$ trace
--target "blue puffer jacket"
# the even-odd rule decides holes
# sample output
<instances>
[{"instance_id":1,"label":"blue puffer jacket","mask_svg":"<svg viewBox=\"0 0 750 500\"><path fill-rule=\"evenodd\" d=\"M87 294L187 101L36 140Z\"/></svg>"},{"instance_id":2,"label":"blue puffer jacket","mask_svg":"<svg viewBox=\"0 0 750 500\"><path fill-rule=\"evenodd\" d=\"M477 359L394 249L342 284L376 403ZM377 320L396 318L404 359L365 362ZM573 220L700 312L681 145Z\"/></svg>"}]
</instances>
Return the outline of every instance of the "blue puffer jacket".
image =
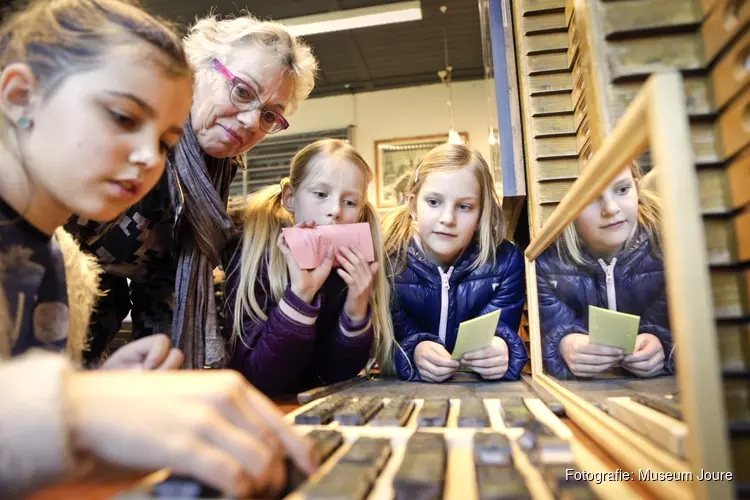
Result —
<instances>
[{"instance_id":1,"label":"blue puffer jacket","mask_svg":"<svg viewBox=\"0 0 750 500\"><path fill-rule=\"evenodd\" d=\"M546 372L558 378L574 378L562 356L559 347L561 340L569 333L588 333L588 305L615 310L640 316L639 333L650 333L658 337L662 344L666 358L665 371L672 374L674 370L674 359L672 347L672 337L669 325L663 261L652 253L649 238L645 230L639 228L631 244L608 264L584 253L586 263L583 267L561 259L558 254L556 245L552 245L536 261L539 312L542 336L543 359ZM612 285L609 291L615 301L614 307L609 307L606 266L609 271Z\"/></svg>"},{"instance_id":2,"label":"blue puffer jacket","mask_svg":"<svg viewBox=\"0 0 750 500\"><path fill-rule=\"evenodd\" d=\"M525 298L525 283L524 262L521 252L510 242L504 241L497 249L495 262L472 270L469 268L479 252L478 244L473 243L450 269L444 272L426 259L420 248L413 241L408 249L407 268L394 278L391 312L396 339L403 350L395 349L395 364L399 378L406 380L421 380L414 362L414 350L421 341L435 341L451 352L455 344L459 323L502 308L496 334L507 343L509 351L509 366L503 380L518 380L528 356L522 341L517 334ZM447 282L447 319L444 342L439 337L443 288L443 281Z\"/></svg>"}]
</instances>

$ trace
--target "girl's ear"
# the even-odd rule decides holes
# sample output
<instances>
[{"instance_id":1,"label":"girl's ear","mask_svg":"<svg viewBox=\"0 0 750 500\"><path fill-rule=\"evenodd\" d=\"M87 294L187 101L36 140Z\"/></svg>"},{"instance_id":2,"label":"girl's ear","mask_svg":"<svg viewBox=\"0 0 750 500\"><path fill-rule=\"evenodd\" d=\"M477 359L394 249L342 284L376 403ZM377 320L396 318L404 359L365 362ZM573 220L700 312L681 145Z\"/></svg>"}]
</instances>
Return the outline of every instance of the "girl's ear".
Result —
<instances>
[{"instance_id":1,"label":"girl's ear","mask_svg":"<svg viewBox=\"0 0 750 500\"><path fill-rule=\"evenodd\" d=\"M294 213L294 191L292 187L290 182L285 182L282 187L281 196L282 205L283 205L285 209L291 213Z\"/></svg>"},{"instance_id":2,"label":"girl's ear","mask_svg":"<svg viewBox=\"0 0 750 500\"><path fill-rule=\"evenodd\" d=\"M417 220L417 209L416 196L412 193L411 192L408 196L407 201L409 208L409 212L413 220Z\"/></svg>"},{"instance_id":3,"label":"girl's ear","mask_svg":"<svg viewBox=\"0 0 750 500\"><path fill-rule=\"evenodd\" d=\"M29 123L33 120L33 109L34 97L37 90L37 80L29 66L23 63L10 63L0 73L0 110L8 122L19 125L23 128L27 128Z\"/></svg>"}]
</instances>

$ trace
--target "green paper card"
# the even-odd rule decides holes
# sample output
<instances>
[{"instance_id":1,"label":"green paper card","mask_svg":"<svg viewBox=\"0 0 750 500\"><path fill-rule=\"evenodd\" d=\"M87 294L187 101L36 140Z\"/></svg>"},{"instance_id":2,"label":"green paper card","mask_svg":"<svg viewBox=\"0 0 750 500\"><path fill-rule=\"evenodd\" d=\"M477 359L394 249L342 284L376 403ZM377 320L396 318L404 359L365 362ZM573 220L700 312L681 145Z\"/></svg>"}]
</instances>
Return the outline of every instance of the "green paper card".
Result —
<instances>
[{"instance_id":1,"label":"green paper card","mask_svg":"<svg viewBox=\"0 0 750 500\"><path fill-rule=\"evenodd\" d=\"M640 318L639 316L619 312L592 306L589 306L589 332L590 342L596 344L621 348L626 354L630 354L634 351L639 328Z\"/></svg>"},{"instance_id":2,"label":"green paper card","mask_svg":"<svg viewBox=\"0 0 750 500\"><path fill-rule=\"evenodd\" d=\"M497 326L500 316L501 310L497 310L476 318L462 322L459 326L456 342L451 356L453 360L459 360L466 352L490 346L492 340L495 335Z\"/></svg>"}]
</instances>

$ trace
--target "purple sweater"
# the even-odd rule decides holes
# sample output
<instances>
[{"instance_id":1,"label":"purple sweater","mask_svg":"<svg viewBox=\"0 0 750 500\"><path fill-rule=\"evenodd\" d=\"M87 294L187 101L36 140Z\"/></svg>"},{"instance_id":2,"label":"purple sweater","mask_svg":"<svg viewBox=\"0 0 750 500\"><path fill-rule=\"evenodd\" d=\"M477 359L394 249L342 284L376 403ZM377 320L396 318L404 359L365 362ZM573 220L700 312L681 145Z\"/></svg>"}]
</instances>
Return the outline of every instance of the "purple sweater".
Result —
<instances>
[{"instance_id":1,"label":"purple sweater","mask_svg":"<svg viewBox=\"0 0 750 500\"><path fill-rule=\"evenodd\" d=\"M255 289L256 298L268 317L267 321L254 321L246 314L243 318L243 330L236 344L230 367L239 371L256 387L267 395L290 393L336 382L356 376L366 366L373 340L373 332L370 310L362 323L353 324L342 310L348 289L343 281L333 270L311 305L298 298L288 287L278 303L264 291L270 289L266 268L260 270ZM241 251L236 251L226 269L226 297L225 310L227 325L231 328L233 323L235 299L239 283L239 265Z\"/></svg>"}]
</instances>

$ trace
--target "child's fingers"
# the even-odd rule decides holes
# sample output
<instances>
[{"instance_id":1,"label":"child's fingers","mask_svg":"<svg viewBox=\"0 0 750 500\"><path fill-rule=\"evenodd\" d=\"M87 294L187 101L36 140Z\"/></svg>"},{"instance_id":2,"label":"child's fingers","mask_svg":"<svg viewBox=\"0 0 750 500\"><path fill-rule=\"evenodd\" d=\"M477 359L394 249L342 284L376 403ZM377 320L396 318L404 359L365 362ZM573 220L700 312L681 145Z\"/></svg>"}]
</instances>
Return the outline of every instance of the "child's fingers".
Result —
<instances>
[{"instance_id":1,"label":"child's fingers","mask_svg":"<svg viewBox=\"0 0 750 500\"><path fill-rule=\"evenodd\" d=\"M364 267L369 268L368 264L367 259L361 251L353 245L351 245L350 248L353 253L358 259L362 264Z\"/></svg>"},{"instance_id":2,"label":"child's fingers","mask_svg":"<svg viewBox=\"0 0 750 500\"><path fill-rule=\"evenodd\" d=\"M436 365L443 367L457 368L460 366L460 362L457 360L453 360L447 352L448 351L442 352L434 350L427 353L425 357L429 360Z\"/></svg>"},{"instance_id":3,"label":"child's fingers","mask_svg":"<svg viewBox=\"0 0 750 500\"><path fill-rule=\"evenodd\" d=\"M355 251L349 248L344 247L340 247L340 253L345 254L354 267L353 275L362 289L366 288L372 277L369 265L365 259L361 257L361 253Z\"/></svg>"},{"instance_id":4,"label":"child's fingers","mask_svg":"<svg viewBox=\"0 0 750 500\"><path fill-rule=\"evenodd\" d=\"M311 275L322 284L322 280L323 280L329 276L332 269L333 261L333 252L331 248L328 248L321 263L318 267L311 271Z\"/></svg>"},{"instance_id":5,"label":"child's fingers","mask_svg":"<svg viewBox=\"0 0 750 500\"><path fill-rule=\"evenodd\" d=\"M362 276L369 279L370 277L370 266L366 258L359 249L354 246L355 245L350 245L349 249L356 258L356 262L354 262L361 270Z\"/></svg>"},{"instance_id":6,"label":"child's fingers","mask_svg":"<svg viewBox=\"0 0 750 500\"><path fill-rule=\"evenodd\" d=\"M641 371L645 372L651 370L654 366L650 360L641 361L632 363L623 363L623 366L627 369L631 371Z\"/></svg>"},{"instance_id":7,"label":"child's fingers","mask_svg":"<svg viewBox=\"0 0 750 500\"><path fill-rule=\"evenodd\" d=\"M639 377L646 378L654 377L662 372L664 366L660 364L650 369L643 370L627 367L630 372Z\"/></svg>"},{"instance_id":8,"label":"child's fingers","mask_svg":"<svg viewBox=\"0 0 750 500\"><path fill-rule=\"evenodd\" d=\"M355 285L355 281L347 272L340 268L336 270L337 274L341 277L348 286L351 286Z\"/></svg>"},{"instance_id":9,"label":"child's fingers","mask_svg":"<svg viewBox=\"0 0 750 500\"><path fill-rule=\"evenodd\" d=\"M634 363L650 359L652 357L658 352L658 348L656 349L646 349L639 351L637 351L624 357L622 361L629 363Z\"/></svg>"},{"instance_id":10,"label":"child's fingers","mask_svg":"<svg viewBox=\"0 0 750 500\"><path fill-rule=\"evenodd\" d=\"M285 256L290 252L290 249L285 240L283 233L280 233L277 239L277 244L282 254Z\"/></svg>"},{"instance_id":11,"label":"child's fingers","mask_svg":"<svg viewBox=\"0 0 750 500\"><path fill-rule=\"evenodd\" d=\"M482 359L478 359L471 361L464 361L465 365L476 371L476 369L482 369L495 367L503 365L508 363L508 358L505 356L495 356Z\"/></svg>"},{"instance_id":12,"label":"child's fingers","mask_svg":"<svg viewBox=\"0 0 750 500\"><path fill-rule=\"evenodd\" d=\"M606 365L602 366L586 365L573 364L575 365L570 366L571 370L576 376L581 377L590 377L598 374L607 369Z\"/></svg>"},{"instance_id":13,"label":"child's fingers","mask_svg":"<svg viewBox=\"0 0 750 500\"><path fill-rule=\"evenodd\" d=\"M377 273L379 269L379 264L378 262L374 262L369 265L369 268L372 276L375 276Z\"/></svg>"},{"instance_id":14,"label":"child's fingers","mask_svg":"<svg viewBox=\"0 0 750 500\"><path fill-rule=\"evenodd\" d=\"M507 363L503 364L499 364L494 366L484 368L472 369L477 373L485 379L491 380L498 379L503 377L507 371L508 365Z\"/></svg>"},{"instance_id":15,"label":"child's fingers","mask_svg":"<svg viewBox=\"0 0 750 500\"><path fill-rule=\"evenodd\" d=\"M339 246L338 249L339 253L343 255L354 265L358 265L360 260L357 256L349 247L345 246Z\"/></svg>"},{"instance_id":16,"label":"child's fingers","mask_svg":"<svg viewBox=\"0 0 750 500\"><path fill-rule=\"evenodd\" d=\"M178 369L182 366L184 359L183 353L178 349L172 348L169 353L167 357L157 368L159 370L169 370Z\"/></svg>"},{"instance_id":17,"label":"child's fingers","mask_svg":"<svg viewBox=\"0 0 750 500\"><path fill-rule=\"evenodd\" d=\"M650 370L664 361L664 357L663 353L657 353L657 354L646 359L642 360L634 361L629 361L623 363L627 368L631 368L643 370Z\"/></svg>"},{"instance_id":18,"label":"child's fingers","mask_svg":"<svg viewBox=\"0 0 750 500\"><path fill-rule=\"evenodd\" d=\"M362 281L361 272L356 263L356 257L349 251L344 247L339 247L337 254L339 261L344 269L359 283Z\"/></svg>"},{"instance_id":19,"label":"child's fingers","mask_svg":"<svg viewBox=\"0 0 750 500\"><path fill-rule=\"evenodd\" d=\"M465 353L462 357L462 361L470 361L477 360L494 357L498 354L492 346L486 346L488 347L481 348Z\"/></svg>"},{"instance_id":20,"label":"child's fingers","mask_svg":"<svg viewBox=\"0 0 750 500\"><path fill-rule=\"evenodd\" d=\"M446 358L439 356L433 354L426 357L429 361L437 366L454 369L457 369L460 365L460 361L454 360L449 357Z\"/></svg>"},{"instance_id":21,"label":"child's fingers","mask_svg":"<svg viewBox=\"0 0 750 500\"><path fill-rule=\"evenodd\" d=\"M623 355L624 351L620 348L590 343L589 344L583 345L579 347L579 352L595 355L615 357Z\"/></svg>"},{"instance_id":22,"label":"child's fingers","mask_svg":"<svg viewBox=\"0 0 750 500\"><path fill-rule=\"evenodd\" d=\"M435 377L440 377L445 375L449 375L455 371L455 369L450 367L438 366L428 359L424 358L419 362L418 366L422 369L426 371Z\"/></svg>"},{"instance_id":23,"label":"child's fingers","mask_svg":"<svg viewBox=\"0 0 750 500\"><path fill-rule=\"evenodd\" d=\"M608 365L613 363L619 360L621 358L618 356L604 356L592 354L580 353L581 352L575 354L574 360L576 364L593 365L593 366Z\"/></svg>"},{"instance_id":24,"label":"child's fingers","mask_svg":"<svg viewBox=\"0 0 750 500\"><path fill-rule=\"evenodd\" d=\"M424 357L439 366L458 368L461 363L457 360L453 360L450 355L441 345L437 344L438 345L432 345L430 350L426 351Z\"/></svg>"}]
</instances>

